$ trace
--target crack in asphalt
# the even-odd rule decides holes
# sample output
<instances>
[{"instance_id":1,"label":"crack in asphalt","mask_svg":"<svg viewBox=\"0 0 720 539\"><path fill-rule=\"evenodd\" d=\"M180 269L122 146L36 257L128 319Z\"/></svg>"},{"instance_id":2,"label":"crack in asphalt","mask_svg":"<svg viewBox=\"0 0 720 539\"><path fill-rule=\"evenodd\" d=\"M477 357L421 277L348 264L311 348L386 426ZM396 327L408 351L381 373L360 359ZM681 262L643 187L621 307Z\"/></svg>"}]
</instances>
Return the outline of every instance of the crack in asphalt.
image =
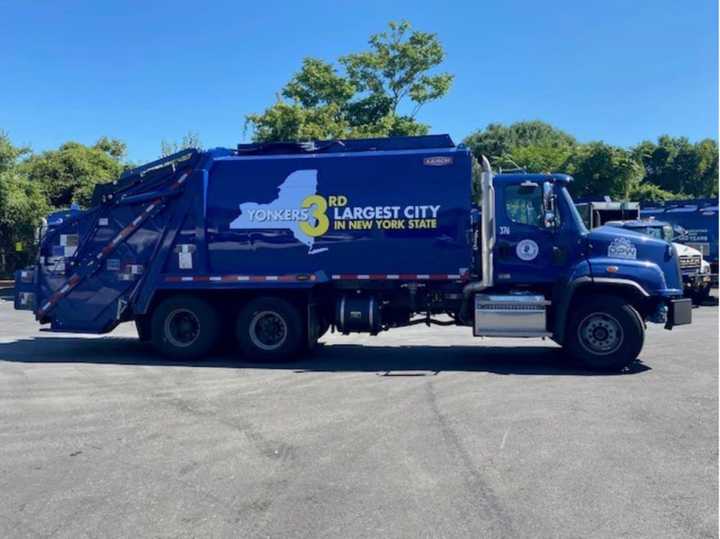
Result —
<instances>
[{"instance_id":1,"label":"crack in asphalt","mask_svg":"<svg viewBox=\"0 0 720 539\"><path fill-rule=\"evenodd\" d=\"M488 523L490 530L484 530L483 537L516 537L508 512L504 509L495 494L474 463L471 455L463 444L460 438L445 414L443 414L439 407L433 383L429 381L425 386L426 399L440 428L442 436L450 454L463 470L463 480L467 489L470 493L470 497L477 506L478 512L483 519ZM458 508L463 512L468 512L463 508Z\"/></svg>"}]
</instances>

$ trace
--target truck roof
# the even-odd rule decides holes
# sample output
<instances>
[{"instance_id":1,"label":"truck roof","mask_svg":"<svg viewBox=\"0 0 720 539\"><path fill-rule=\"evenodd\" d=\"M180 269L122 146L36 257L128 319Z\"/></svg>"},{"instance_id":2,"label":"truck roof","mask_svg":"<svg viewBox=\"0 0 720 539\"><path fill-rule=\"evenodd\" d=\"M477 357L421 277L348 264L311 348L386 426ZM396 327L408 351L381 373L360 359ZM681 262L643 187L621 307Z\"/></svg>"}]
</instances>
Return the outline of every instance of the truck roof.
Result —
<instances>
[{"instance_id":1,"label":"truck roof","mask_svg":"<svg viewBox=\"0 0 720 539\"><path fill-rule=\"evenodd\" d=\"M313 153L341 153L412 150L455 149L456 147L449 134L438 134L440 135L404 136L352 139L319 140L298 142L267 142L244 144L237 144L237 155L289 155Z\"/></svg>"},{"instance_id":2,"label":"truck roof","mask_svg":"<svg viewBox=\"0 0 720 539\"><path fill-rule=\"evenodd\" d=\"M573 178L567 174L555 173L550 174L528 173L509 173L505 174L501 173L494 176L493 180L495 184L508 183L516 184L520 181L525 181L541 183L547 181L558 182L556 183L567 184L573 180Z\"/></svg>"}]
</instances>

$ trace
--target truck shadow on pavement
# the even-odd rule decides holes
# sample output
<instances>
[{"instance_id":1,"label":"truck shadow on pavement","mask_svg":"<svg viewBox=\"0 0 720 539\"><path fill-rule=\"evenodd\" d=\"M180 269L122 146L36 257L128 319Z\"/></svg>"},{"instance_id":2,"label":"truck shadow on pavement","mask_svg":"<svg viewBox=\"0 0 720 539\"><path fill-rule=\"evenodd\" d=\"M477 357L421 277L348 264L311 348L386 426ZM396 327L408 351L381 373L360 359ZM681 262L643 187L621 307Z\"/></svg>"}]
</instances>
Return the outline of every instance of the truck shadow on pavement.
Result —
<instances>
[{"instance_id":1,"label":"truck shadow on pavement","mask_svg":"<svg viewBox=\"0 0 720 539\"><path fill-rule=\"evenodd\" d=\"M311 352L297 359L285 362L259 363L245 360L242 356L229 353L215 355L203 360L189 361L170 360L155 353L149 346L135 339L112 337L104 338L36 337L0 344L0 361L27 363L75 363L154 366L180 366L202 368L245 368L292 371L296 373L329 372L366 372L388 377L417 376L430 376L445 372L484 372L503 375L609 376L614 375L585 370L570 362L557 347L430 346L425 345L389 346L347 344L322 344ZM649 371L650 367L639 361L619 375L637 374Z\"/></svg>"}]
</instances>

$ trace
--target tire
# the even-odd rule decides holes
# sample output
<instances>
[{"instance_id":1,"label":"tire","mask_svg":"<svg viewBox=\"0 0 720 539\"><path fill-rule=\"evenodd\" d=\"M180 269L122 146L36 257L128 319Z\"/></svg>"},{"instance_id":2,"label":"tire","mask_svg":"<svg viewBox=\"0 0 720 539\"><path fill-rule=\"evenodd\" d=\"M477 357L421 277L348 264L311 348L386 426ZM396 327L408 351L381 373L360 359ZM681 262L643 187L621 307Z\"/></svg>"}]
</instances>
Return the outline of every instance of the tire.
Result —
<instances>
[{"instance_id":1,"label":"tire","mask_svg":"<svg viewBox=\"0 0 720 539\"><path fill-rule=\"evenodd\" d=\"M174 359L187 360L202 358L208 354L216 344L218 339L220 326L218 313L207 301L191 296L174 296L164 300L155 308L151 318L152 342L155 348L164 355Z\"/></svg>"},{"instance_id":2,"label":"tire","mask_svg":"<svg viewBox=\"0 0 720 539\"><path fill-rule=\"evenodd\" d=\"M297 355L303 348L305 341L303 326L303 319L298 309L290 303L280 298L272 297L261 297L251 301L242 309L237 318L235 329L235 334L241 350L245 356L254 360L269 362L287 361Z\"/></svg>"},{"instance_id":3,"label":"tire","mask_svg":"<svg viewBox=\"0 0 720 539\"><path fill-rule=\"evenodd\" d=\"M151 340L151 335L152 331L151 326L151 321L150 317L146 316L141 316L135 319L135 325L138 335L140 342L147 342Z\"/></svg>"},{"instance_id":4,"label":"tire","mask_svg":"<svg viewBox=\"0 0 720 539\"><path fill-rule=\"evenodd\" d=\"M320 324L320 328L318 334L318 339L322 338L329 330L330 328L330 322L323 320L322 320Z\"/></svg>"},{"instance_id":5,"label":"tire","mask_svg":"<svg viewBox=\"0 0 720 539\"><path fill-rule=\"evenodd\" d=\"M709 285L696 289L692 291L690 296L692 300L693 305L702 305L708 297L710 292L710 286Z\"/></svg>"},{"instance_id":6,"label":"tire","mask_svg":"<svg viewBox=\"0 0 720 539\"><path fill-rule=\"evenodd\" d=\"M584 299L570 315L565 346L570 355L588 369L607 372L615 372L623 370L634 362L642 349L644 341L644 324L638 312L622 298L611 295L607 296L592 296Z\"/></svg>"}]
</instances>

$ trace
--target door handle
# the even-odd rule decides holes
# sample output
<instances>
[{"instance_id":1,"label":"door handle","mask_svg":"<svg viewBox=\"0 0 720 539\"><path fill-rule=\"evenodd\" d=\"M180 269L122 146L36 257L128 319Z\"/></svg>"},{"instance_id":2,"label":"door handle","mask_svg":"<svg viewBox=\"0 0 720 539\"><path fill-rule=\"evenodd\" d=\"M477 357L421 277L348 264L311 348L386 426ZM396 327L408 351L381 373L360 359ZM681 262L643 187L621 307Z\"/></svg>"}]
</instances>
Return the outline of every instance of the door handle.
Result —
<instances>
[{"instance_id":1,"label":"door handle","mask_svg":"<svg viewBox=\"0 0 720 539\"><path fill-rule=\"evenodd\" d=\"M506 258L512 256L513 250L513 244L509 242L505 241L500 241L495 245L497 245L498 255L501 257Z\"/></svg>"}]
</instances>

